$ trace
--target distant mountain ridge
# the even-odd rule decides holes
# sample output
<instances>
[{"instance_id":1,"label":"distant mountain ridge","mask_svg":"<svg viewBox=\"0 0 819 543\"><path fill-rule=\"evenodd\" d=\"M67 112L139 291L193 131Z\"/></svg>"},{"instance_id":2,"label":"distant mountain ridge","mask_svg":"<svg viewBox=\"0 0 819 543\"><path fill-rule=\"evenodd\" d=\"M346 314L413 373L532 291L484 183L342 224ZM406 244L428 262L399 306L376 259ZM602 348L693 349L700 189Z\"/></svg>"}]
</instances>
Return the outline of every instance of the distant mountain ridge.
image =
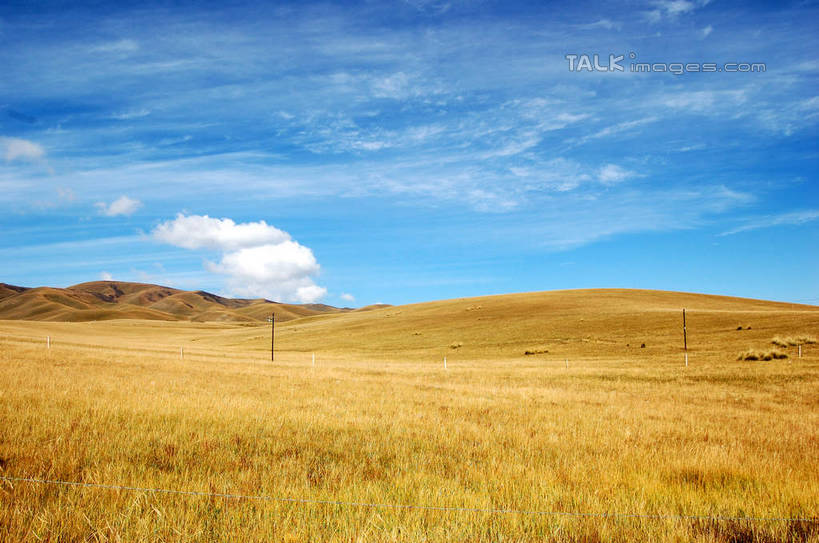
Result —
<instances>
[{"instance_id":1,"label":"distant mountain ridge","mask_svg":"<svg viewBox=\"0 0 819 543\"><path fill-rule=\"evenodd\" d=\"M0 283L0 320L85 321L119 319L144 319L174 321L183 320L201 322L211 321L234 322L264 322L271 314L275 314L278 321L285 321L303 317L354 311L349 308L339 308L322 304L286 304L263 299L239 299L227 298L203 291L187 291L159 285L117 281L94 281L80 284L65 288L43 287L30 288Z\"/></svg>"}]
</instances>

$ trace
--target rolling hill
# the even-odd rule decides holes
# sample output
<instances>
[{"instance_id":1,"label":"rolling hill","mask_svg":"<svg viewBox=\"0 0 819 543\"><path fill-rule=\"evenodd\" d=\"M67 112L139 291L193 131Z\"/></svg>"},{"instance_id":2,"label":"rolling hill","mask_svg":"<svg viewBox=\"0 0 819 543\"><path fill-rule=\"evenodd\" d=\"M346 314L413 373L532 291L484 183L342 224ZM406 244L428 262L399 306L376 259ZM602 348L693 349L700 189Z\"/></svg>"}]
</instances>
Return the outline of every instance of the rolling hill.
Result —
<instances>
[{"instance_id":1,"label":"rolling hill","mask_svg":"<svg viewBox=\"0 0 819 543\"><path fill-rule=\"evenodd\" d=\"M106 338L141 341L150 336L159 344L183 345L187 348L250 353L269 353L269 332L265 320L272 311L277 315L276 342L277 352L316 353L332 357L362 357L366 359L439 360L446 355L451 361L525 358L532 361L574 359L659 360L680 358L683 352L682 309L687 309L688 352L700 362L733 360L741 350L770 348L774 336L819 336L819 307L815 306L692 293L627 289L590 289L537 292L453 299L398 306L369 306L353 310L313 304L302 305L280 304L264 300L227 299L201 291L190 292L154 285L102 281L77 285L64 289L46 288L27 289L0 284L0 320L48 321L35 326L42 333L81 343L100 343ZM33 332L32 324L3 324L11 334ZM57 322L106 321L81 326Z\"/></svg>"},{"instance_id":2,"label":"rolling hill","mask_svg":"<svg viewBox=\"0 0 819 543\"><path fill-rule=\"evenodd\" d=\"M350 312L329 317L319 315L290 321L277 330L277 347L284 351L321 352L340 355L352 353L373 358L439 359L443 357L477 360L519 358L597 358L640 359L679 355L683 352L682 309L687 308L688 351L699 358L724 359L748 348L767 348L775 335L798 335L819 336L819 307L712 295L630 289L587 289L526 293L447 300ZM223 344L261 350L268 349L266 336L247 328L225 331L222 335L201 338L202 343Z\"/></svg>"},{"instance_id":3,"label":"rolling hill","mask_svg":"<svg viewBox=\"0 0 819 543\"><path fill-rule=\"evenodd\" d=\"M289 304L273 302L263 299L236 299L226 298L203 291L186 291L157 285L114 281L99 281L80 284L65 288L40 287L28 288L0 283L0 319L80 322L119 319L137 319L166 321L225 322L253 322L264 321L272 313L276 314L277 320L284 321L315 315L339 313L351 310L319 304Z\"/></svg>"}]
</instances>

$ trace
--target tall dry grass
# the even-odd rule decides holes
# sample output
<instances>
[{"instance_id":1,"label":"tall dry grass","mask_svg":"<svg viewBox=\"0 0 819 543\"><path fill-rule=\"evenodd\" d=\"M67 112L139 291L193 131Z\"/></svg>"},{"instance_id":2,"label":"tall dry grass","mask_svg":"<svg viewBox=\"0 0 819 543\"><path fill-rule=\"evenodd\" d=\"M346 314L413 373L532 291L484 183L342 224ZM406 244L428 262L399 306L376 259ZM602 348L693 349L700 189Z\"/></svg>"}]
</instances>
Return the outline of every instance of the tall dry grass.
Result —
<instances>
[{"instance_id":1,"label":"tall dry grass","mask_svg":"<svg viewBox=\"0 0 819 543\"><path fill-rule=\"evenodd\" d=\"M684 368L679 360L659 356L574 359L566 370L562 354L479 360L450 358L448 371L438 362L320 354L314 370L308 353L280 352L275 365L253 350L189 348L181 361L176 350L146 340L146 350L59 344L47 353L42 342L0 339L0 473L7 475L173 489L338 501L563 512L744 517L805 517L819 512L819 359L810 351L794 362L750 365L732 359ZM5 541L749 541L819 541L819 524L685 519L597 518L398 509L226 499L0 482L0 540Z\"/></svg>"}]
</instances>

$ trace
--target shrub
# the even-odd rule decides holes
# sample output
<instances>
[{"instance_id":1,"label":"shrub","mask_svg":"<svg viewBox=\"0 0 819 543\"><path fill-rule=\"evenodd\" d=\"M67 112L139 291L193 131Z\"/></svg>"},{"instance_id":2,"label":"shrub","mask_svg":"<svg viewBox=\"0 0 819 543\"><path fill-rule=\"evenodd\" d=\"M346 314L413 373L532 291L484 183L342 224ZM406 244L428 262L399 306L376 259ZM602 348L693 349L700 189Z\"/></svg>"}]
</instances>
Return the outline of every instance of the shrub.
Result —
<instances>
[{"instance_id":1,"label":"shrub","mask_svg":"<svg viewBox=\"0 0 819 543\"><path fill-rule=\"evenodd\" d=\"M736 360L753 361L768 361L778 359L785 359L789 357L786 353L776 350L758 351L753 349L749 349L739 354Z\"/></svg>"},{"instance_id":2,"label":"shrub","mask_svg":"<svg viewBox=\"0 0 819 543\"><path fill-rule=\"evenodd\" d=\"M770 341L773 345L784 348L791 346L814 344L817 342L816 338L812 336L782 337L776 336Z\"/></svg>"},{"instance_id":3,"label":"shrub","mask_svg":"<svg viewBox=\"0 0 819 543\"><path fill-rule=\"evenodd\" d=\"M531 349L527 349L524 353L524 355L530 356L531 355L546 354L549 352L548 349L542 348L535 348Z\"/></svg>"}]
</instances>

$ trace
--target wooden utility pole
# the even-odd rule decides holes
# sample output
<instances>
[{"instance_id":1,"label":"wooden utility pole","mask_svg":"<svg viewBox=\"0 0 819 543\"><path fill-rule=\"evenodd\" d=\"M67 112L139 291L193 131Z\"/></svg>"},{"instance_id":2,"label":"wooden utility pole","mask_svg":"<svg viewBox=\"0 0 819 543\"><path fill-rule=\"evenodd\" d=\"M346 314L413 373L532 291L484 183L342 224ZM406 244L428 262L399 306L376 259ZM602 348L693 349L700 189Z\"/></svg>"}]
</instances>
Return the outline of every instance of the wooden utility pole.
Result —
<instances>
[{"instance_id":1,"label":"wooden utility pole","mask_svg":"<svg viewBox=\"0 0 819 543\"><path fill-rule=\"evenodd\" d=\"M271 314L271 316L267 319L271 324L271 362L275 361L274 355L275 341L275 314Z\"/></svg>"}]
</instances>

